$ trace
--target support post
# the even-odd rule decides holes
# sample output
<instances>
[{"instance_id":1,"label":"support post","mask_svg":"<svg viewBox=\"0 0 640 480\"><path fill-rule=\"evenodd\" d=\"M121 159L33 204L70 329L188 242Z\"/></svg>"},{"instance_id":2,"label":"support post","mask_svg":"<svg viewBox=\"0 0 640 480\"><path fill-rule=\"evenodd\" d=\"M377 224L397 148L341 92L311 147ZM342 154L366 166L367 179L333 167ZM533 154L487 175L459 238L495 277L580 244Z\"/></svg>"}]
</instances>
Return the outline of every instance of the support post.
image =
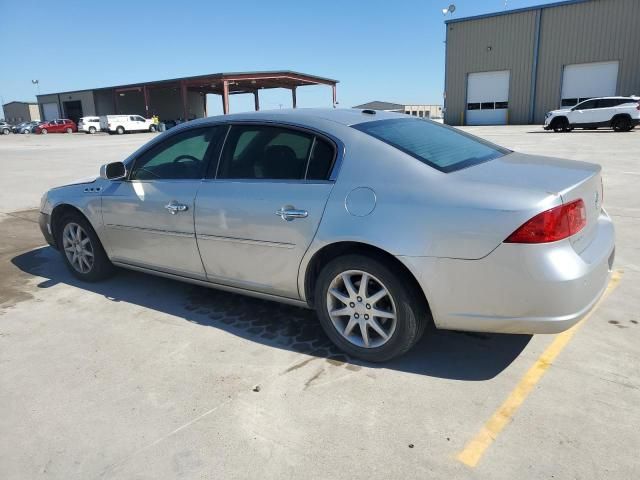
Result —
<instances>
[{"instance_id":1,"label":"support post","mask_svg":"<svg viewBox=\"0 0 640 480\"><path fill-rule=\"evenodd\" d=\"M115 108L114 114L118 114L118 97L119 93L114 89L114 110Z\"/></svg>"},{"instance_id":2,"label":"support post","mask_svg":"<svg viewBox=\"0 0 640 480\"><path fill-rule=\"evenodd\" d=\"M337 99L336 85L334 83L332 86L332 100L333 108L335 108L336 107Z\"/></svg>"},{"instance_id":3,"label":"support post","mask_svg":"<svg viewBox=\"0 0 640 480\"><path fill-rule=\"evenodd\" d=\"M149 105L149 100L148 91L146 86L143 86L143 92L145 107L145 118L150 118L149 111L150 110Z\"/></svg>"},{"instance_id":4,"label":"support post","mask_svg":"<svg viewBox=\"0 0 640 480\"><path fill-rule=\"evenodd\" d=\"M205 118L208 117L207 110L207 96L206 92L204 93L203 94L204 112L204 116Z\"/></svg>"},{"instance_id":5,"label":"support post","mask_svg":"<svg viewBox=\"0 0 640 480\"><path fill-rule=\"evenodd\" d=\"M292 107L295 109L297 107L296 86L295 86L291 88L292 98Z\"/></svg>"},{"instance_id":6,"label":"support post","mask_svg":"<svg viewBox=\"0 0 640 480\"><path fill-rule=\"evenodd\" d=\"M187 94L187 89L185 81L181 81L180 84L181 90L181 94L183 106L183 120L186 121L188 120L188 115Z\"/></svg>"},{"instance_id":7,"label":"support post","mask_svg":"<svg viewBox=\"0 0 640 480\"><path fill-rule=\"evenodd\" d=\"M226 114L225 115L229 113L229 88L228 81L224 79L223 84L223 94L222 98L223 106L223 114Z\"/></svg>"},{"instance_id":8,"label":"support post","mask_svg":"<svg viewBox=\"0 0 640 480\"><path fill-rule=\"evenodd\" d=\"M254 97L254 101L255 111L259 111L260 110L259 97L258 90L255 90L253 93Z\"/></svg>"}]
</instances>

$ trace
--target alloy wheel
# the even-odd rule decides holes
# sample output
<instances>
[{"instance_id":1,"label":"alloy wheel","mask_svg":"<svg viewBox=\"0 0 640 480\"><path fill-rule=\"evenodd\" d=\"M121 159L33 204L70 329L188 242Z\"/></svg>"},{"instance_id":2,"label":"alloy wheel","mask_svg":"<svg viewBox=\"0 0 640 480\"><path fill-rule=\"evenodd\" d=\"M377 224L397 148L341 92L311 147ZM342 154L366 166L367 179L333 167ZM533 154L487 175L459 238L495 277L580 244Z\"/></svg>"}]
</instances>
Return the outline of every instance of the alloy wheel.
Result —
<instances>
[{"instance_id":1,"label":"alloy wheel","mask_svg":"<svg viewBox=\"0 0 640 480\"><path fill-rule=\"evenodd\" d=\"M361 348L374 348L382 346L390 340L396 328L397 322L397 310L391 294L384 284L374 276L364 271L356 270L350 270L338 274L329 285L326 296L326 304L329 316L335 328L345 340Z\"/></svg>"},{"instance_id":2,"label":"alloy wheel","mask_svg":"<svg viewBox=\"0 0 640 480\"><path fill-rule=\"evenodd\" d=\"M78 272L84 274L88 273L93 269L94 261L94 252L91 240L86 231L77 223L70 222L65 225L62 236L64 252L71 266Z\"/></svg>"}]
</instances>

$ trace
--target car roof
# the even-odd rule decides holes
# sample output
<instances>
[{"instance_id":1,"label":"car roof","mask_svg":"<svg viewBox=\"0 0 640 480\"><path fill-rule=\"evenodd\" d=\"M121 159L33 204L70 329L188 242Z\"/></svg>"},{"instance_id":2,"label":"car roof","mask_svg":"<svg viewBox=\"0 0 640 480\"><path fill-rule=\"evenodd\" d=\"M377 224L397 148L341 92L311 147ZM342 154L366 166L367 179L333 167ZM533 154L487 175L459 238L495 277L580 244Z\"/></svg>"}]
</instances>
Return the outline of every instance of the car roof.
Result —
<instances>
[{"instance_id":1,"label":"car roof","mask_svg":"<svg viewBox=\"0 0 640 480\"><path fill-rule=\"evenodd\" d=\"M219 116L209 117L198 122L203 123L216 123L220 121L245 121L249 120L264 121L291 121L297 123L313 123L314 120L327 120L347 126L351 126L362 123L386 119L408 118L406 114L381 111L354 109L308 108L298 108L294 109L286 109L266 110L254 112L237 113Z\"/></svg>"}]
</instances>

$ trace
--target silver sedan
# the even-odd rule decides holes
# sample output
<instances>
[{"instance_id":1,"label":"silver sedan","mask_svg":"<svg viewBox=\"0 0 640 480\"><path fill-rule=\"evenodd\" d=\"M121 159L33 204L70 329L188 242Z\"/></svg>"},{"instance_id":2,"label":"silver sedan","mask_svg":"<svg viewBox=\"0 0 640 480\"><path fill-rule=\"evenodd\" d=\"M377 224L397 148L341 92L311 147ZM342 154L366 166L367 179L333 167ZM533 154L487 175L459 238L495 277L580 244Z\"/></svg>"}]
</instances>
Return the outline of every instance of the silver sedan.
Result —
<instances>
[{"instance_id":1,"label":"silver sedan","mask_svg":"<svg viewBox=\"0 0 640 480\"><path fill-rule=\"evenodd\" d=\"M613 223L604 208L600 165L516 153L449 127L399 114L345 109L277 111L230 115L189 122L159 136L122 161L103 165L99 177L52 189L42 197L40 226L47 241L60 251L69 270L80 279L94 282L111 274L116 266L316 309L321 324L333 342L350 355L372 361L384 361L405 353L419 340L429 322L442 329L515 333L554 333L569 328L589 311L605 289L612 267L615 243Z\"/></svg>"}]
</instances>

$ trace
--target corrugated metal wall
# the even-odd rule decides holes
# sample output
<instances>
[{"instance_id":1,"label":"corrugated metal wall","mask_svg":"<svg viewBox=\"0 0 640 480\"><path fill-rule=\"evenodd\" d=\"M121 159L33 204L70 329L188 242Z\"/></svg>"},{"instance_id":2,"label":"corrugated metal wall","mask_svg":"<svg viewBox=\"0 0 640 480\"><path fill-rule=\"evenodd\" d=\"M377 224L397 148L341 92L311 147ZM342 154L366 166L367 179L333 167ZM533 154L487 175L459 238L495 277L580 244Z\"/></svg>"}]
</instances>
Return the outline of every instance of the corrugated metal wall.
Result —
<instances>
[{"instance_id":1,"label":"corrugated metal wall","mask_svg":"<svg viewBox=\"0 0 640 480\"><path fill-rule=\"evenodd\" d=\"M545 112L559 107L563 70L563 66L572 64L618 60L619 64L617 91L618 95L640 94L640 0L594 0L589 2L546 9L542 9L536 103L535 108L535 123L543 123Z\"/></svg>"},{"instance_id":2,"label":"corrugated metal wall","mask_svg":"<svg viewBox=\"0 0 640 480\"><path fill-rule=\"evenodd\" d=\"M559 107L563 67L568 64L618 60L620 64L617 94L640 94L640 0L592 0L584 2L458 22L448 24L446 66L446 122L453 125L461 125L465 108L467 75L474 72L498 70L510 70L509 123L518 124L528 123L531 93L531 75L533 66L536 16L540 11L540 36L534 117L535 123L542 123L545 111Z\"/></svg>"},{"instance_id":3,"label":"corrugated metal wall","mask_svg":"<svg viewBox=\"0 0 640 480\"><path fill-rule=\"evenodd\" d=\"M475 72L505 70L510 70L509 101L509 123L526 123L527 119L531 80L531 75L536 11L525 12L449 24L447 34L446 77L446 107L445 122L456 126L461 124L466 105L467 74Z\"/></svg>"}]
</instances>

